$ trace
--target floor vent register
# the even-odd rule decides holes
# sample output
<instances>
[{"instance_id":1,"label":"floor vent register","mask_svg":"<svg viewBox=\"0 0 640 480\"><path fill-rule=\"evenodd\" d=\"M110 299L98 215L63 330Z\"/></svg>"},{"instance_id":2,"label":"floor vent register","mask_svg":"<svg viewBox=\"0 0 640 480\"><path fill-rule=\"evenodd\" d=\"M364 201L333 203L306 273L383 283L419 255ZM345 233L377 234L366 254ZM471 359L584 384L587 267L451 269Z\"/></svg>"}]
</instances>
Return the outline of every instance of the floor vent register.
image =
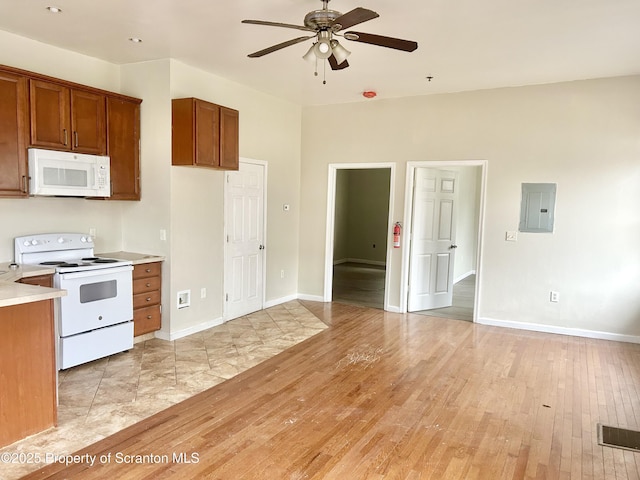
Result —
<instances>
[{"instance_id":1,"label":"floor vent register","mask_svg":"<svg viewBox=\"0 0 640 480\"><path fill-rule=\"evenodd\" d=\"M640 452L640 432L638 431L631 430L598 424L598 442L600 445Z\"/></svg>"}]
</instances>

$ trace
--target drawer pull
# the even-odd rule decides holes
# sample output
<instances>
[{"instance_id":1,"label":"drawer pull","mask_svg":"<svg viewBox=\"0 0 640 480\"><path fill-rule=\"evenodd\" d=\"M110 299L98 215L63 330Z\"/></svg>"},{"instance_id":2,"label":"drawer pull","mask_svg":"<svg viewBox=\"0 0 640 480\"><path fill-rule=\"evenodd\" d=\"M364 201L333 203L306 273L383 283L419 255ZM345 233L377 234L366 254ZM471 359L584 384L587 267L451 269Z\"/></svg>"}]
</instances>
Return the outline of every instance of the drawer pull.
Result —
<instances>
[{"instance_id":1,"label":"drawer pull","mask_svg":"<svg viewBox=\"0 0 640 480\"><path fill-rule=\"evenodd\" d=\"M152 319L152 315L147 315L147 319Z\"/></svg>"},{"instance_id":2,"label":"drawer pull","mask_svg":"<svg viewBox=\"0 0 640 480\"><path fill-rule=\"evenodd\" d=\"M150 287L152 285L150 283L146 283L146 287Z\"/></svg>"},{"instance_id":3,"label":"drawer pull","mask_svg":"<svg viewBox=\"0 0 640 480\"><path fill-rule=\"evenodd\" d=\"M148 302L152 301L151 300L151 297L147 297L146 300Z\"/></svg>"},{"instance_id":4,"label":"drawer pull","mask_svg":"<svg viewBox=\"0 0 640 480\"><path fill-rule=\"evenodd\" d=\"M151 271L150 267L149 269L148 267L145 271L146 273L150 273Z\"/></svg>"}]
</instances>

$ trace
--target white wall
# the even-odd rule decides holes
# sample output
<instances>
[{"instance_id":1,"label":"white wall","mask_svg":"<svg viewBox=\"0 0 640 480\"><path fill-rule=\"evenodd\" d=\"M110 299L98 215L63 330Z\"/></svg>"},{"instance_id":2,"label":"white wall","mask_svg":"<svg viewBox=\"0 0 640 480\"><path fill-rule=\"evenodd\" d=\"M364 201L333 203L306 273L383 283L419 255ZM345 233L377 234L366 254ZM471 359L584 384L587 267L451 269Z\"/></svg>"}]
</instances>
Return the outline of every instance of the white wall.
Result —
<instances>
[{"instance_id":1,"label":"white wall","mask_svg":"<svg viewBox=\"0 0 640 480\"><path fill-rule=\"evenodd\" d=\"M309 295L322 295L328 163L375 162L398 162L394 220L403 218L404 170L407 161L487 159L488 171L479 315L486 321L509 322L611 333L635 337L640 336L640 241L640 221L637 212L640 202L640 117L637 106L640 102L640 77L635 76L545 85L305 108L303 114L302 205L300 275L299 292ZM521 182L557 182L556 231L552 234L520 234L518 243L505 242L505 231L518 229ZM399 305L400 249L392 255L390 304ZM562 299L558 304L549 302L549 290L559 290ZM335 128L335 119L340 119L340 128Z\"/></svg>"}]
</instances>

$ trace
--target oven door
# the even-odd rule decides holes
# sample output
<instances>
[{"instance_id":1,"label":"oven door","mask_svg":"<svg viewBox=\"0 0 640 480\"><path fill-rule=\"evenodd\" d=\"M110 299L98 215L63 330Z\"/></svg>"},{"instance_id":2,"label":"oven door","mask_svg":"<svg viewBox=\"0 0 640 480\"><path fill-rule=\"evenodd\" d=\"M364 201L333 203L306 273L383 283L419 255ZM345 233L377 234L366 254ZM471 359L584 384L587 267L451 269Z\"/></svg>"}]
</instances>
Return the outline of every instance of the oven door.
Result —
<instances>
[{"instance_id":1,"label":"oven door","mask_svg":"<svg viewBox=\"0 0 640 480\"><path fill-rule=\"evenodd\" d=\"M132 273L133 267L129 265L94 270L55 274L56 287L67 290L67 296L60 298L59 325L59 336L65 337L132 320L133 316Z\"/></svg>"}]
</instances>

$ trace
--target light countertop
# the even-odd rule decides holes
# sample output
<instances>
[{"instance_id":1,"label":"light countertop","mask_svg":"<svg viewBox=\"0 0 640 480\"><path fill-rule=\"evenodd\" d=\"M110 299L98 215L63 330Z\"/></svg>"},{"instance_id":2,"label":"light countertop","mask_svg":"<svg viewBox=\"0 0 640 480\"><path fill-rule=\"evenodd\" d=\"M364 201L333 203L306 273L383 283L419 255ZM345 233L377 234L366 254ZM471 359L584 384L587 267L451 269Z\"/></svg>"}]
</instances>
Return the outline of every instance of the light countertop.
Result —
<instances>
[{"instance_id":1,"label":"light countertop","mask_svg":"<svg viewBox=\"0 0 640 480\"><path fill-rule=\"evenodd\" d=\"M96 257L112 258L130 261L134 264L132 265L140 264L157 262L161 262L165 260L165 256L157 255L145 254L123 251L116 251L118 252L96 253Z\"/></svg>"},{"instance_id":2,"label":"light countertop","mask_svg":"<svg viewBox=\"0 0 640 480\"><path fill-rule=\"evenodd\" d=\"M53 274L56 270L50 267L22 265L12 269L7 261L6 263L0 263L0 307L15 305L56 298L64 296L67 294L66 290L24 284L15 282L21 279L35 276Z\"/></svg>"},{"instance_id":3,"label":"light countertop","mask_svg":"<svg viewBox=\"0 0 640 480\"><path fill-rule=\"evenodd\" d=\"M0 307L8 306L61 297L67 294L66 290L30 285L17 282L19 280L25 278L43 275L47 275L55 273L55 269L49 266L27 265L22 265L12 268L10 262L0 263ZM112 252L95 254L98 256L108 258L114 258L131 261L134 265L148 263L165 261L165 257L157 255L152 255L120 251L118 252Z\"/></svg>"}]
</instances>

